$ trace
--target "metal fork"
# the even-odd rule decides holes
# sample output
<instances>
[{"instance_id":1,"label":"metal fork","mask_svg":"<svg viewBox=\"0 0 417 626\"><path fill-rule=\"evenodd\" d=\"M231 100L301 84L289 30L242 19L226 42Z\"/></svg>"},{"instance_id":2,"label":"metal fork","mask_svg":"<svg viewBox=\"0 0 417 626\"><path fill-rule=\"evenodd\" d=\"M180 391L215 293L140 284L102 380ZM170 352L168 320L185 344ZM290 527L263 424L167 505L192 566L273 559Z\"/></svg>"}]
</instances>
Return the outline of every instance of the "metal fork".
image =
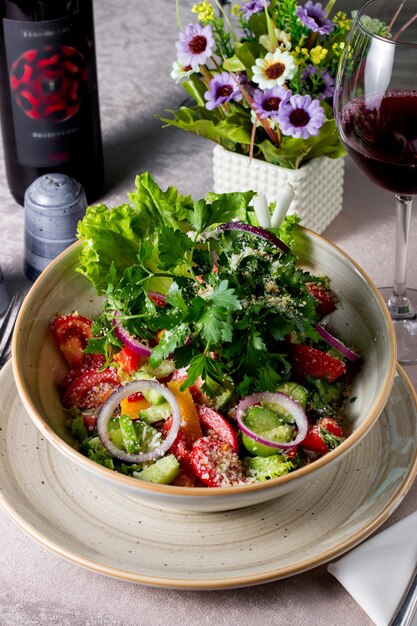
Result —
<instances>
[{"instance_id":1,"label":"metal fork","mask_svg":"<svg viewBox=\"0 0 417 626\"><path fill-rule=\"evenodd\" d=\"M17 291L13 296L5 313L1 322L0 329L0 370L11 356L10 346L14 328L16 321L23 299L23 294Z\"/></svg>"}]
</instances>

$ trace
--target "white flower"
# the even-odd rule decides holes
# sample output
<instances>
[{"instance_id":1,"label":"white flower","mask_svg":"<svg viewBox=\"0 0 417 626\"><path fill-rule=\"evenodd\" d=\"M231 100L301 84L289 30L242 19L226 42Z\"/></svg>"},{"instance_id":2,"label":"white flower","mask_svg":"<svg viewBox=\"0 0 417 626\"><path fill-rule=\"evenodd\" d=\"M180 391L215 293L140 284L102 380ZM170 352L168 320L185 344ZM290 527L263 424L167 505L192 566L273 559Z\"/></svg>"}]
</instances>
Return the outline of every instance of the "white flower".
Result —
<instances>
[{"instance_id":1,"label":"white flower","mask_svg":"<svg viewBox=\"0 0 417 626\"><path fill-rule=\"evenodd\" d=\"M190 75L197 72L190 65L186 66L180 61L174 61L172 65L171 78L177 83L190 77Z\"/></svg>"},{"instance_id":2,"label":"white flower","mask_svg":"<svg viewBox=\"0 0 417 626\"><path fill-rule=\"evenodd\" d=\"M278 29L274 29L274 40L268 35L262 35L259 39L259 43L267 50L272 53L277 49L284 50L291 50L291 38L289 34L284 31Z\"/></svg>"},{"instance_id":3,"label":"white flower","mask_svg":"<svg viewBox=\"0 0 417 626\"><path fill-rule=\"evenodd\" d=\"M277 85L282 85L296 74L297 69L294 59L290 53L278 49L273 53L267 53L265 58L256 60L256 65L252 66L253 76L253 81L259 84L260 89L272 88Z\"/></svg>"}]
</instances>

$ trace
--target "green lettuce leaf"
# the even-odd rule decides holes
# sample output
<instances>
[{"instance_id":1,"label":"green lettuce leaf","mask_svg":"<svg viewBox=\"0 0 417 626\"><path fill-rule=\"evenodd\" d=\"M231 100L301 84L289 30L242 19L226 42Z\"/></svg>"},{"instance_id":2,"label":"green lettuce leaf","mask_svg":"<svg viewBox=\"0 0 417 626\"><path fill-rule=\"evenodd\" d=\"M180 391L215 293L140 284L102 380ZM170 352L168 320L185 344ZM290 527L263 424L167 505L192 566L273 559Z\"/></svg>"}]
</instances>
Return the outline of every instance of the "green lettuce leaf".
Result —
<instances>
[{"instance_id":1,"label":"green lettuce leaf","mask_svg":"<svg viewBox=\"0 0 417 626\"><path fill-rule=\"evenodd\" d=\"M248 220L249 204L255 192L220 194L209 193L207 198L194 203L190 196L183 196L172 186L165 191L160 188L148 172L136 177L136 190L128 194L131 204L123 204L110 209L104 204L88 207L84 218L78 224L77 238L83 242L77 271L86 277L95 287L99 295L105 294L109 283L118 284L127 269L136 266L153 275L174 270L176 275L186 275L186 265L181 266L180 262L192 246L192 240L186 233L194 231L198 234L212 226L236 218ZM166 278L153 276L148 288L157 291L166 291L170 283Z\"/></svg>"},{"instance_id":2,"label":"green lettuce leaf","mask_svg":"<svg viewBox=\"0 0 417 626\"><path fill-rule=\"evenodd\" d=\"M107 279L113 261L115 269L115 276L120 279L126 268L145 261L150 269L155 269L158 261L154 245L158 226L166 225L176 230L184 227L188 213L193 205L192 199L178 193L173 186L164 191L158 186L149 173L145 173L136 177L136 191L128 194L132 204L125 204L109 209L103 204L88 207L84 219L78 223L77 237L83 242L77 271L87 277L100 295L105 292L108 283Z\"/></svg>"}]
</instances>

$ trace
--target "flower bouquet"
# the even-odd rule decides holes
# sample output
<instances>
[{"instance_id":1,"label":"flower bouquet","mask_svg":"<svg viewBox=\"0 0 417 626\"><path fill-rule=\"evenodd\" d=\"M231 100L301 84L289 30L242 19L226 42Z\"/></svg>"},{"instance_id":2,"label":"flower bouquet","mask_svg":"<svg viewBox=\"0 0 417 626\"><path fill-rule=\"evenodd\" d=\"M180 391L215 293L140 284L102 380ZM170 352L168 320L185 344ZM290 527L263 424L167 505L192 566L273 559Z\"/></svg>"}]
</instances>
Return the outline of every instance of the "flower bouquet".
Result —
<instances>
[{"instance_id":1,"label":"flower bouquet","mask_svg":"<svg viewBox=\"0 0 417 626\"><path fill-rule=\"evenodd\" d=\"M332 108L335 74L351 21L343 12L330 16L336 0L329 0L327 7L309 0L301 7L296 0L251 0L234 5L229 13L215 0L218 10L208 1L193 5L192 10L199 20L182 28L177 46L177 59L173 65L172 78L181 83L196 103L192 106L181 106L174 114L174 119L163 119L166 123L208 138L229 150L290 169L296 169L317 157L339 158L345 154L336 129Z\"/></svg>"}]
</instances>

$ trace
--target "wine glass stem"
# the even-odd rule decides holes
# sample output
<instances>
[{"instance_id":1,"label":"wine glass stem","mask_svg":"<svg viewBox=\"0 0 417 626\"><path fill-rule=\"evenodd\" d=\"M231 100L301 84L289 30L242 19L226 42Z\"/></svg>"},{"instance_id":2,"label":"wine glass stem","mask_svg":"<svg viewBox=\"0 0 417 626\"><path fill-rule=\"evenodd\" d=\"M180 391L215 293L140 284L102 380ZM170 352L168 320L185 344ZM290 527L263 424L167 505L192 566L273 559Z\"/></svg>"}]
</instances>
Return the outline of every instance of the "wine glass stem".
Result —
<instances>
[{"instance_id":1,"label":"wine glass stem","mask_svg":"<svg viewBox=\"0 0 417 626\"><path fill-rule=\"evenodd\" d=\"M388 309L393 319L406 319L415 317L415 312L407 296L407 288L406 284L407 274L407 255L409 230L412 202L413 198L409 196L396 195L397 206L396 211L396 243L394 284L392 293L388 301Z\"/></svg>"}]
</instances>

